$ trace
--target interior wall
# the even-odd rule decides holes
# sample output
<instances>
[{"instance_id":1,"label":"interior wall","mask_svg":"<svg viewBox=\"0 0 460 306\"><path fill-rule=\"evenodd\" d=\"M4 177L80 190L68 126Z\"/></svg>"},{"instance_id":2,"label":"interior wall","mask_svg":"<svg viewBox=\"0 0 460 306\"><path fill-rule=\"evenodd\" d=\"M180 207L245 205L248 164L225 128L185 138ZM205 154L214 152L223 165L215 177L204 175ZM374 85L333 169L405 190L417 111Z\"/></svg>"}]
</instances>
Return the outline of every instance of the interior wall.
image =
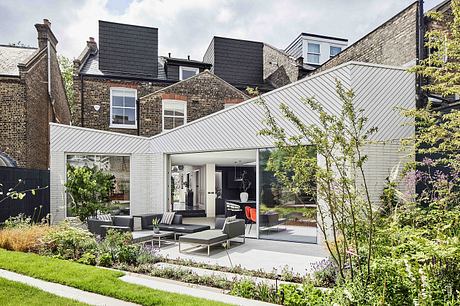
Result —
<instances>
[{"instance_id":1,"label":"interior wall","mask_svg":"<svg viewBox=\"0 0 460 306\"><path fill-rule=\"evenodd\" d=\"M215 171L222 171L222 188L223 186L222 195L223 200L239 200L241 191L241 181L234 181L235 173L235 167L221 167L217 166ZM256 200L256 167L237 167L237 173L239 173L243 170L247 170L249 179L251 181L251 185L248 191L249 196L249 200Z\"/></svg>"}]
</instances>

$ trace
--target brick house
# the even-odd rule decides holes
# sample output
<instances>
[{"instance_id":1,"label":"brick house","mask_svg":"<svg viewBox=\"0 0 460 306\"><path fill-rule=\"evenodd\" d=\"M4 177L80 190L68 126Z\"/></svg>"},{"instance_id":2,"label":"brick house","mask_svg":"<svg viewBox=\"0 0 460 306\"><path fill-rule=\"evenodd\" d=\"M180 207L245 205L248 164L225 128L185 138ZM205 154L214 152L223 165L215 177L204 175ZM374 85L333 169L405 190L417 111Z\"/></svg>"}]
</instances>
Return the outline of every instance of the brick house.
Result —
<instances>
[{"instance_id":1,"label":"brick house","mask_svg":"<svg viewBox=\"0 0 460 306\"><path fill-rule=\"evenodd\" d=\"M220 78L207 71L211 68L211 64L195 60L175 58L170 56L158 56L158 29L154 28L99 21L99 47L93 38L89 39L85 48L81 54L74 62L75 71L74 76L75 108L72 120L73 125L136 135L151 136L222 109L227 105L245 100L248 96ZM162 104L158 99L158 94L161 89L165 89L164 93L170 94L161 98ZM150 94L155 94L155 98L141 99ZM169 118L167 123L162 122L164 118ZM180 121L177 116L181 116L184 120ZM182 105L183 101L187 101L186 105Z\"/></svg>"},{"instance_id":2,"label":"brick house","mask_svg":"<svg viewBox=\"0 0 460 306\"><path fill-rule=\"evenodd\" d=\"M52 31L50 22L46 18L42 24L36 24L35 27L38 33L38 48L6 45L0 45L0 111L2 115L0 121L0 166L13 166L38 169L47 169L49 165L49 122L55 122L63 124L70 124L70 112L58 62L56 50L57 40Z\"/></svg>"}]
</instances>

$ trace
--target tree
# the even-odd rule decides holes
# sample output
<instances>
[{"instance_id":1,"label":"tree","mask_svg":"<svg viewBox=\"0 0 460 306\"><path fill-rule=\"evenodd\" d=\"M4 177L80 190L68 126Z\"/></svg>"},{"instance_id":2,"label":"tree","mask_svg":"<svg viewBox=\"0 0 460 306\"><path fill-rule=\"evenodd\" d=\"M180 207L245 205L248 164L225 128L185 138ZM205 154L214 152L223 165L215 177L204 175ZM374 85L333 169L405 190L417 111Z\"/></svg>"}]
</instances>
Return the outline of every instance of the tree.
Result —
<instances>
[{"instance_id":1,"label":"tree","mask_svg":"<svg viewBox=\"0 0 460 306\"><path fill-rule=\"evenodd\" d=\"M74 89L73 84L73 66L71 60L62 55L61 54L58 58L59 63L62 76L63 77L64 85L71 113L72 114L74 113L75 105Z\"/></svg>"},{"instance_id":2,"label":"tree","mask_svg":"<svg viewBox=\"0 0 460 306\"><path fill-rule=\"evenodd\" d=\"M345 90L338 80L336 90L342 104L342 112L338 115L329 114L315 99L303 99L304 106L319 115L319 124L305 124L285 103L281 104L280 109L285 119L294 125L300 133L296 135L288 135L283 128L279 126L265 102L261 98L260 103L265 110L266 128L260 131L261 135L273 138L276 149L269 159L268 167L282 183L294 193L313 193L313 187L322 202L318 203L319 226L331 256L338 269L342 279L346 278L348 269L350 269L352 280L356 277L365 284L369 282L375 228L374 219L374 208L371 202L364 166L367 157L362 151L369 138L376 130L375 128L365 129L367 118L363 116L363 110L356 110L353 104L354 94L352 90ZM312 149L310 145L314 146L320 161L311 154Z\"/></svg>"},{"instance_id":3,"label":"tree","mask_svg":"<svg viewBox=\"0 0 460 306\"><path fill-rule=\"evenodd\" d=\"M75 167L68 164L67 177L67 181L65 184L66 190L70 197L71 210L82 222L86 221L88 217L96 215L98 211L105 211L110 203L110 195L114 188L115 177L112 174L104 172L94 167L92 168L86 166L82 167Z\"/></svg>"},{"instance_id":4,"label":"tree","mask_svg":"<svg viewBox=\"0 0 460 306\"><path fill-rule=\"evenodd\" d=\"M446 16L437 12L431 12L428 17L432 20L442 25L427 32L425 36L426 42L425 46L429 51L426 59L421 60L419 64L409 70L417 73L425 78L426 83L422 88L429 93L439 94L444 97L449 95L460 94L460 0L451 0L452 17L452 21L448 21Z\"/></svg>"}]
</instances>

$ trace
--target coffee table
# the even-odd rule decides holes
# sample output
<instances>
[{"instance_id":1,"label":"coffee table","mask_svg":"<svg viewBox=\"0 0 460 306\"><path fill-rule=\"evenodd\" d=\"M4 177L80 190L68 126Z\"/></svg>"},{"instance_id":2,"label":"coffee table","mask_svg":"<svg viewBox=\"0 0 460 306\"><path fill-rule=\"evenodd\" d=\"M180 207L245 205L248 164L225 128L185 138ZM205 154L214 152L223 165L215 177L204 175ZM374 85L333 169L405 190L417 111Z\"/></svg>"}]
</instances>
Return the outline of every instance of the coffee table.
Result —
<instances>
[{"instance_id":1,"label":"coffee table","mask_svg":"<svg viewBox=\"0 0 460 306\"><path fill-rule=\"evenodd\" d=\"M137 232L137 231L132 232L133 236L133 241L136 243L142 243L151 242L153 248L153 246L155 241L158 241L158 248L161 248L161 242L165 242L166 238L174 236L174 232L168 231L161 231L158 233L154 233L153 230L151 231L141 231Z\"/></svg>"}]
</instances>

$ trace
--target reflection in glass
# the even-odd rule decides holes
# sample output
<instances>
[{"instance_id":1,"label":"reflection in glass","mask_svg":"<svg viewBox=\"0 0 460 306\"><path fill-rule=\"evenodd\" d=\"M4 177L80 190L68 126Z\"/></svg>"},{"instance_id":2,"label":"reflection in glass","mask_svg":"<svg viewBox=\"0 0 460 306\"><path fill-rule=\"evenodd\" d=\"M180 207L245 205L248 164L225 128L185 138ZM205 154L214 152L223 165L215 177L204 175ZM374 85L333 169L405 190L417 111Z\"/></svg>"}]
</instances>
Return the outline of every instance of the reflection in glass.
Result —
<instances>
[{"instance_id":1,"label":"reflection in glass","mask_svg":"<svg viewBox=\"0 0 460 306\"><path fill-rule=\"evenodd\" d=\"M259 236L265 239L282 240L291 241L316 243L316 235L317 231L316 224L316 196L307 194L297 195L291 192L277 180L273 173L267 169L267 164L270 157L273 153L275 149L264 149L259 151L259 186L260 190L259 223ZM310 153L316 155L314 148Z\"/></svg>"},{"instance_id":2,"label":"reflection in glass","mask_svg":"<svg viewBox=\"0 0 460 306\"><path fill-rule=\"evenodd\" d=\"M94 155L76 154L74 155L67 155L67 164L76 167L87 167L91 168L95 167L100 170L110 173L115 176L115 185L110 197L112 202L108 209L109 213L113 215L130 215L130 156ZM67 216L69 217L73 216L70 203L71 200L69 196L67 199Z\"/></svg>"}]
</instances>

